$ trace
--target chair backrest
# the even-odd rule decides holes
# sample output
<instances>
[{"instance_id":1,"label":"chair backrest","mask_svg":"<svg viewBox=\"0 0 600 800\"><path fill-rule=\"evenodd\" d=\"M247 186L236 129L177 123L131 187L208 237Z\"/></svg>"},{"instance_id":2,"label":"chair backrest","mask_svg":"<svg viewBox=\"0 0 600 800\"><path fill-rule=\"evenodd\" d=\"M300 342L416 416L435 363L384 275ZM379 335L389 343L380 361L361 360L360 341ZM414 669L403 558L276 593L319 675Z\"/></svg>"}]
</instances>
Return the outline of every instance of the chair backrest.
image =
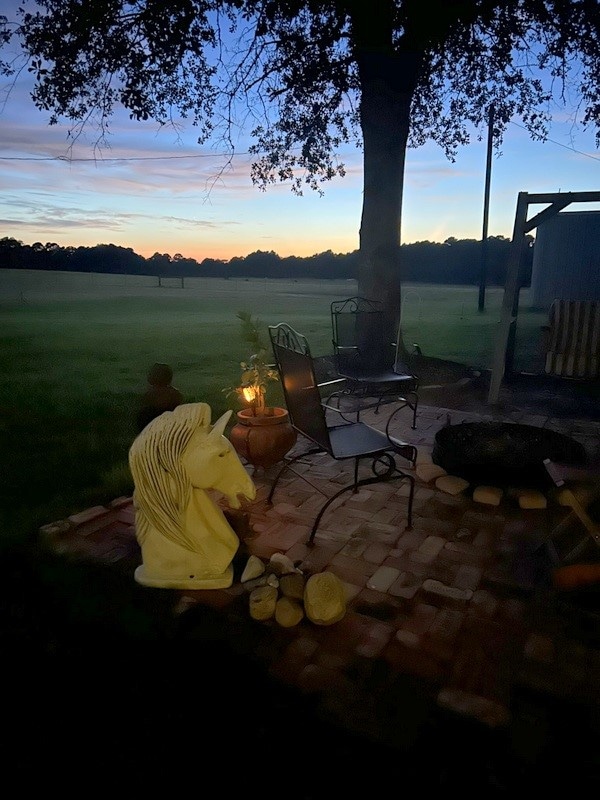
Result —
<instances>
[{"instance_id":1,"label":"chair backrest","mask_svg":"<svg viewBox=\"0 0 600 800\"><path fill-rule=\"evenodd\" d=\"M305 337L285 323L267 327L277 367L279 372L287 408L292 426L300 433L315 442L326 451L332 453L325 413L315 374L313 361L308 342Z\"/></svg>"},{"instance_id":2,"label":"chair backrest","mask_svg":"<svg viewBox=\"0 0 600 800\"><path fill-rule=\"evenodd\" d=\"M384 322L384 310L381 302L361 297L353 297L342 300L334 301L330 305L334 354L338 359L338 365L343 371L344 367L373 370L393 367L396 357L396 343L384 339L388 329Z\"/></svg>"},{"instance_id":3,"label":"chair backrest","mask_svg":"<svg viewBox=\"0 0 600 800\"><path fill-rule=\"evenodd\" d=\"M545 368L546 374L575 378L598 378L600 374L600 301L557 300L552 303L549 314L549 337Z\"/></svg>"}]
</instances>

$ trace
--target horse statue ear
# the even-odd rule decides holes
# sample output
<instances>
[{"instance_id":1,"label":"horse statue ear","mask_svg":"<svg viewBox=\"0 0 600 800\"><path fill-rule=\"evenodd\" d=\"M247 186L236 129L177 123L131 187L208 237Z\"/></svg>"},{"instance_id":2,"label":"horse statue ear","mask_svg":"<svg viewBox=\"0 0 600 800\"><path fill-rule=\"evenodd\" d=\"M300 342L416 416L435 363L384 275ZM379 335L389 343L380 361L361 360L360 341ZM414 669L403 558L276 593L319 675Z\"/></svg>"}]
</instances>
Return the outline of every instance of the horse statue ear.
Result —
<instances>
[{"instance_id":1,"label":"horse statue ear","mask_svg":"<svg viewBox=\"0 0 600 800\"><path fill-rule=\"evenodd\" d=\"M208 434L208 438L220 438L221 435L223 435L227 424L232 414L232 410L228 410L215 422L210 433Z\"/></svg>"}]
</instances>

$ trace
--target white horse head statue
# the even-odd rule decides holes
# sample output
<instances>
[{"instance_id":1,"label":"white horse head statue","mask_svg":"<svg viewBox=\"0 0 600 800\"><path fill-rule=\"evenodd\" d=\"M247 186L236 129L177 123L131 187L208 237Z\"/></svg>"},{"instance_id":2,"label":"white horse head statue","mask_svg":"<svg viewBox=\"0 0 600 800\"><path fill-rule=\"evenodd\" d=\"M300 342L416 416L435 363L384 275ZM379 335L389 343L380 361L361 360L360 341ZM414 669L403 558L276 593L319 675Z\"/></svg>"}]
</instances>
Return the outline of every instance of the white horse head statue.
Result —
<instances>
[{"instance_id":1,"label":"white horse head statue","mask_svg":"<svg viewBox=\"0 0 600 800\"><path fill-rule=\"evenodd\" d=\"M141 548L143 564L135 570L135 580L143 585L165 588L220 588L232 586L233 578L232 561L239 547L239 540L210 492L218 492L226 497L231 508L240 508L240 495L252 501L256 495L256 488L229 440L223 434L232 411L227 412L211 427L211 407L205 403L181 404L172 411L165 412L147 425L134 441L129 452L129 463L135 486L134 503L136 518L136 536Z\"/></svg>"}]
</instances>

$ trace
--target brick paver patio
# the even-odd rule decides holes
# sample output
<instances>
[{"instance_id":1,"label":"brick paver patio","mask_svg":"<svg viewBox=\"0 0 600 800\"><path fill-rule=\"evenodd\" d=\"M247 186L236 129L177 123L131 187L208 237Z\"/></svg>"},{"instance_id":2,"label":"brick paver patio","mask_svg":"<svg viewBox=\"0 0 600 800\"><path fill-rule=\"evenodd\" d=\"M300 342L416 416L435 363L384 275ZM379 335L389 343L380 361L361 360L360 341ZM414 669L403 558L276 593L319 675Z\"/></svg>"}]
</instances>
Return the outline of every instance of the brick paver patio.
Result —
<instances>
[{"instance_id":1,"label":"brick paver patio","mask_svg":"<svg viewBox=\"0 0 600 800\"><path fill-rule=\"evenodd\" d=\"M341 496L324 515L312 546L306 544L312 523L324 499L351 479L348 466L315 457L298 463L278 487L272 508L265 503L277 467L253 476L258 489L256 500L246 506L250 527L240 533L241 547L235 562L236 579L230 590L174 592L173 620L209 607L220 613L224 631L275 680L307 694L328 720L393 747L407 736L399 687L408 679L432 713L469 720L486 731L528 730L530 738L561 724L556 711L566 705L584 709L596 726L600 707L600 662L597 609L579 606L552 587L553 564L543 543L555 520L566 511L555 503L550 492L546 509L520 509L516 496L507 492L497 507L474 502L471 489L452 496L417 478L412 529L406 527L408 484L395 482L375 484ZM333 626L316 626L305 619L294 628L282 629L275 621L255 622L248 614L248 594L238 580L250 553L268 561L273 553L284 553L306 574L330 569L345 583L348 600L347 615ZM139 561L132 498L125 497L42 527L43 541L70 560L96 560L132 574ZM396 434L417 446L420 464L430 460L434 434L446 423L486 419L486 414L422 405L415 430L410 429L410 411L398 415ZM600 423L592 420L558 419L516 411L504 420L549 427L578 439L594 457L600 452ZM364 421L383 427L386 415L369 412ZM165 591L135 586L137 592Z\"/></svg>"}]
</instances>

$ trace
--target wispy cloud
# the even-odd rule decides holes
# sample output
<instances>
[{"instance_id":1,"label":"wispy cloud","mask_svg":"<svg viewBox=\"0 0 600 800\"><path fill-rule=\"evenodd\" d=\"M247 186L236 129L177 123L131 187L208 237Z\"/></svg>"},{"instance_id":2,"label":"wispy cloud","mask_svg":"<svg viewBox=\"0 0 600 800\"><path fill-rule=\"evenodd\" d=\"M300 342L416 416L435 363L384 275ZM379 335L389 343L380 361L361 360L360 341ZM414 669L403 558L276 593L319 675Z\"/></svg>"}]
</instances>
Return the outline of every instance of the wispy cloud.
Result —
<instances>
[{"instance_id":1,"label":"wispy cloud","mask_svg":"<svg viewBox=\"0 0 600 800\"><path fill-rule=\"evenodd\" d=\"M363 192L362 152L349 145L340 154L347 177L323 184L324 198L307 190L301 199L292 194L288 184L274 184L262 193L252 184L247 146L241 138L239 150L232 159L220 142L213 147L197 144L197 132L191 125L177 122L170 128L151 122L132 122L122 108L113 115L104 147L98 147L98 130L90 126L76 139L70 138L68 125L48 126L49 114L35 109L30 97L31 75L22 73L3 105L11 81L0 82L0 218L4 234L29 242L49 237L63 245L88 244L108 240L147 255L155 251L183 253L200 258L210 255L226 258L264 248L266 243L282 255L309 255L328 249L346 253L357 248ZM509 125L500 155L494 154L489 235L511 235L517 194L521 191L596 191L600 177L600 157L591 131L573 130L572 117L557 108L547 143L532 142L524 129L516 123ZM407 152L403 206L402 241L443 240L449 236L476 238L480 235L485 167L486 142L474 141L459 152L455 163L448 162L440 148L431 144ZM0 14L13 10L20 0L0 0Z\"/></svg>"}]
</instances>

